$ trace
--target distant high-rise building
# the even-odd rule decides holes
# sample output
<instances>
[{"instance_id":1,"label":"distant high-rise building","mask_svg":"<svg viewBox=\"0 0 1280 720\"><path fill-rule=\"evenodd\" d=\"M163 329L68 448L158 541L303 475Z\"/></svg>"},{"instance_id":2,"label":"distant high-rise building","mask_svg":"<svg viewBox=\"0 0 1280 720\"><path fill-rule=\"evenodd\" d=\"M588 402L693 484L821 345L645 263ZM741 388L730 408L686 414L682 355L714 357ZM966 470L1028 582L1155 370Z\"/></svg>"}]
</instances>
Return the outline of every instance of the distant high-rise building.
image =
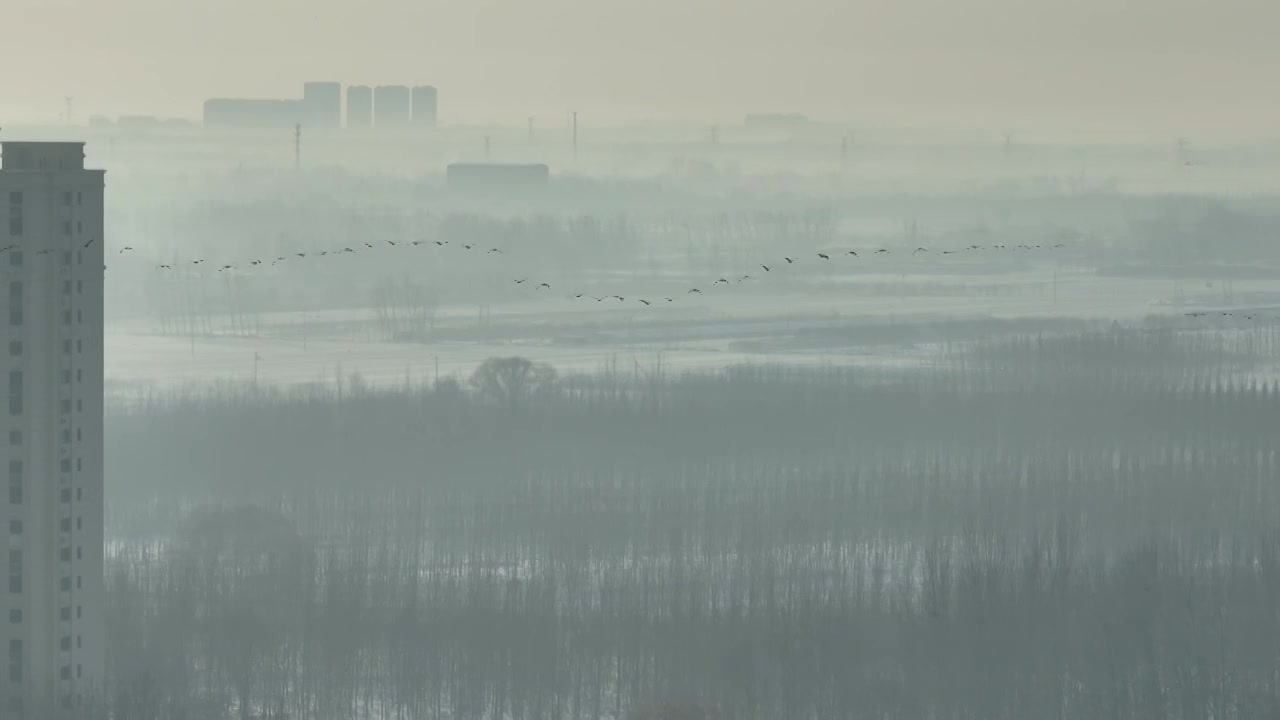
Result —
<instances>
[{"instance_id":1,"label":"distant high-rise building","mask_svg":"<svg viewBox=\"0 0 1280 720\"><path fill-rule=\"evenodd\" d=\"M308 118L301 123L306 127L314 129L328 129L341 127L342 121L342 94L341 85L336 82L306 82L303 87L303 103Z\"/></svg>"},{"instance_id":2,"label":"distant high-rise building","mask_svg":"<svg viewBox=\"0 0 1280 720\"><path fill-rule=\"evenodd\" d=\"M438 110L437 89L432 86L417 86L412 89L412 122L415 126L430 127L436 127L438 120Z\"/></svg>"},{"instance_id":3,"label":"distant high-rise building","mask_svg":"<svg viewBox=\"0 0 1280 720\"><path fill-rule=\"evenodd\" d=\"M408 126L411 119L411 95L408 86L379 86L374 91L374 126L382 129Z\"/></svg>"},{"instance_id":4,"label":"distant high-rise building","mask_svg":"<svg viewBox=\"0 0 1280 720\"><path fill-rule=\"evenodd\" d=\"M347 114L346 125L350 128L368 128L373 126L373 120L374 98L372 89L368 86L348 86L347 91Z\"/></svg>"},{"instance_id":5,"label":"distant high-rise building","mask_svg":"<svg viewBox=\"0 0 1280 720\"><path fill-rule=\"evenodd\" d=\"M104 171L84 169L84 143L6 142L0 143L0 270L6 312L0 315L0 345L4 345L8 384L4 453L8 492L0 495L4 518L0 530L7 538L0 607L4 671L0 676L0 716L8 720L90 717L101 707L104 673L103 504L103 218Z\"/></svg>"}]
</instances>

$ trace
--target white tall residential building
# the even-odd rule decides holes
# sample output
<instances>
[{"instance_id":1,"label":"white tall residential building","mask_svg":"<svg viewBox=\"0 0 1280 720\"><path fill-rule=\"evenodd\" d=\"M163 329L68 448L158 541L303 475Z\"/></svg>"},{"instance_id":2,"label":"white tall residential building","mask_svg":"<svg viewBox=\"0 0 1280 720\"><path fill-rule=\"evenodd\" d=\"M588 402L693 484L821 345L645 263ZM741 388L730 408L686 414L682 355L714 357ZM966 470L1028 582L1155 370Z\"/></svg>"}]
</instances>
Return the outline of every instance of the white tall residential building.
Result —
<instances>
[{"instance_id":1,"label":"white tall residential building","mask_svg":"<svg viewBox=\"0 0 1280 720\"><path fill-rule=\"evenodd\" d=\"M93 714L101 702L104 674L103 459L103 285L104 171L84 169L84 143L0 142L0 274L5 308L0 313L0 346L9 386L1 444L7 481L0 497L6 552L0 559L5 568L0 584L0 717L18 720L71 717Z\"/></svg>"}]
</instances>

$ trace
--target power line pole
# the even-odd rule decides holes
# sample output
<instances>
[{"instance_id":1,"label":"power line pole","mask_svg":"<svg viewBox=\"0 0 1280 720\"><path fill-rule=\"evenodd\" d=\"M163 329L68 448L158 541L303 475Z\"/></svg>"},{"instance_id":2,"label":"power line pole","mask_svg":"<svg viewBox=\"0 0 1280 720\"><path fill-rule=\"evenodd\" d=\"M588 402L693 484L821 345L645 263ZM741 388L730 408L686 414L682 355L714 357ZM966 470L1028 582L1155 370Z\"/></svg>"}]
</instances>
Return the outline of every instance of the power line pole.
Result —
<instances>
[{"instance_id":1,"label":"power line pole","mask_svg":"<svg viewBox=\"0 0 1280 720\"><path fill-rule=\"evenodd\" d=\"M300 170L301 144L301 123L295 125L295 170Z\"/></svg>"}]
</instances>

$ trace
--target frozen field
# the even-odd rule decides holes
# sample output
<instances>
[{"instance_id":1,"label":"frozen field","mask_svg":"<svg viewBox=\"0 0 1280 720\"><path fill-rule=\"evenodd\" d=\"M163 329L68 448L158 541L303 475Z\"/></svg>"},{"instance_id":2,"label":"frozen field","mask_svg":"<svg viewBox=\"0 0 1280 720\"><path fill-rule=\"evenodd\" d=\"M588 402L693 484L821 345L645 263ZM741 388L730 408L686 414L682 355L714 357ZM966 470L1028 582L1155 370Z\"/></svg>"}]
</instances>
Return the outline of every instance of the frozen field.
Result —
<instances>
[{"instance_id":1,"label":"frozen field","mask_svg":"<svg viewBox=\"0 0 1280 720\"><path fill-rule=\"evenodd\" d=\"M1137 321L1155 314L1182 321L1181 313L1200 308L1219 309L1222 298L1202 284L1183 283L1183 305L1172 305L1173 281L1102 277L1090 272L1044 272L1007 276L859 276L829 281L823 290L774 292L764 283L738 285L648 308L629 302L539 298L490 306L487 324L480 330L473 307L444 306L438 314L436 343L390 343L378 336L372 310L342 310L261 315L254 336L215 333L194 338L160 334L152 321L140 320L110 324L106 338L106 375L113 390L254 381L275 386L328 382L357 373L369 384L382 385L452 376L464 379L485 357L521 355L554 365L561 373L598 370L612 362L621 370L652 367L660 356L665 371L717 368L736 363L914 365L929 361L928 343L858 341L858 328L948 323L961 320L1067 318ZM936 282L940 291L928 297L869 293L869 283L881 287L895 280L909 287ZM1264 280L1237 284L1234 291L1261 293L1274 289ZM983 294L983 285L1012 287L1016 292ZM1236 321L1207 318L1203 323L1217 325Z\"/></svg>"}]
</instances>

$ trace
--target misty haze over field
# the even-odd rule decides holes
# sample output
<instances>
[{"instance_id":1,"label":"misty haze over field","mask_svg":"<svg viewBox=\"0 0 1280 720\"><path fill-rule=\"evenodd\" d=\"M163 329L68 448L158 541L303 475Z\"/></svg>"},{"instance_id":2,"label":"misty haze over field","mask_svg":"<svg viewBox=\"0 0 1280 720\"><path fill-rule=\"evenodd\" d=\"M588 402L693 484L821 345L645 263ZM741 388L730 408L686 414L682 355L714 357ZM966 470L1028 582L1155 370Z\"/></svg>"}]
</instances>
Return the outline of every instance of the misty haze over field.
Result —
<instances>
[{"instance_id":1,"label":"misty haze over field","mask_svg":"<svg viewBox=\"0 0 1280 720\"><path fill-rule=\"evenodd\" d=\"M105 169L105 448L106 686L94 720L435 720L971 720L1280 718L1280 130L1278 4L1259 0L747 2L246 2L11 0L0 10L0 141L85 141L85 167Z\"/></svg>"}]
</instances>

